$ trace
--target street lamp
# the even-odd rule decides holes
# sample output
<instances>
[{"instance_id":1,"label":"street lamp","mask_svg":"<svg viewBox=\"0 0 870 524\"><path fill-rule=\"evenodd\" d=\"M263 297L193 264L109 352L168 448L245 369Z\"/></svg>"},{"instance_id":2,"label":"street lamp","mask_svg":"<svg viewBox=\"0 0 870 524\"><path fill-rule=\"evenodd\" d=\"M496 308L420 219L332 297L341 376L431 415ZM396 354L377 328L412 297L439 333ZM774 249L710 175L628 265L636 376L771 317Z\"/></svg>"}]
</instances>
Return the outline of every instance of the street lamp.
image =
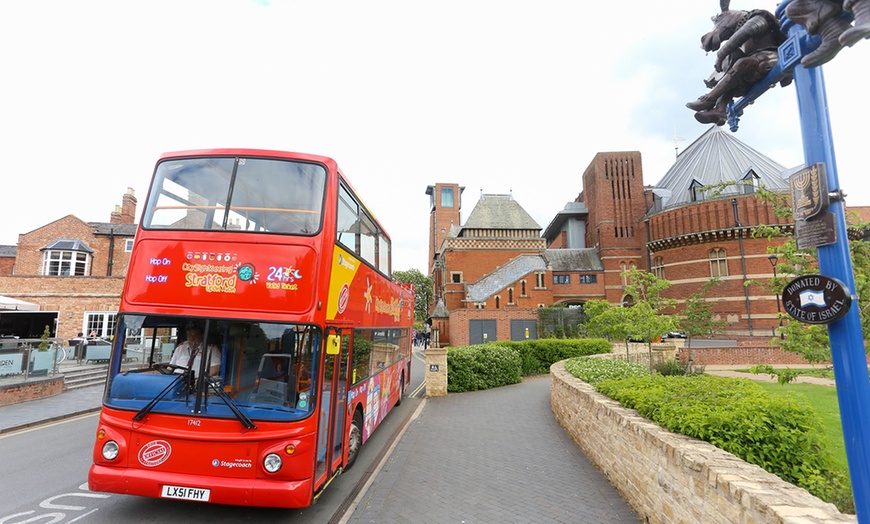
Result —
<instances>
[{"instance_id":1,"label":"street lamp","mask_svg":"<svg viewBox=\"0 0 870 524\"><path fill-rule=\"evenodd\" d=\"M781 307L777 284L778 283L774 282L776 302L779 321L780 333L780 338L783 339L784 335L782 331L782 322ZM770 254L768 259L773 269L773 277L775 281L777 277L777 273L776 269L778 262L778 254Z\"/></svg>"}]
</instances>

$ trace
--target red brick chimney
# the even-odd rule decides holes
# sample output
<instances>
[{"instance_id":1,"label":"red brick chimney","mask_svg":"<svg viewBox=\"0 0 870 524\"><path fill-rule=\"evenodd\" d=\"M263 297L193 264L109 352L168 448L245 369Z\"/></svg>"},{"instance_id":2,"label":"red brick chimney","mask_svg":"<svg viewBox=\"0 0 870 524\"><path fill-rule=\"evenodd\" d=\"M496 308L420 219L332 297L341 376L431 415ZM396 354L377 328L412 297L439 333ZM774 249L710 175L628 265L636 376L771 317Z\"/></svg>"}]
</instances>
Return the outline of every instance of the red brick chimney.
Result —
<instances>
[{"instance_id":1,"label":"red brick chimney","mask_svg":"<svg viewBox=\"0 0 870 524\"><path fill-rule=\"evenodd\" d=\"M116 210L112 214L111 223L135 224L137 200L134 194L134 190L132 188L128 188L126 193L122 198L122 204L120 207L116 206Z\"/></svg>"}]
</instances>

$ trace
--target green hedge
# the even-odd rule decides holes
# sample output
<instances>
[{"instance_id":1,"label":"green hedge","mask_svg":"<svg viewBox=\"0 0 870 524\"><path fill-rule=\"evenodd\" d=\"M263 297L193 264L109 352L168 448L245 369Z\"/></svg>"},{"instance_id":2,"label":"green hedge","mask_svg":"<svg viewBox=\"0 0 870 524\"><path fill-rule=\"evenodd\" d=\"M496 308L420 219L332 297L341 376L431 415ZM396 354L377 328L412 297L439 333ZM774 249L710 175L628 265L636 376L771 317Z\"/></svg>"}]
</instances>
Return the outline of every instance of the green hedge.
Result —
<instances>
[{"instance_id":1,"label":"green hedge","mask_svg":"<svg viewBox=\"0 0 870 524\"><path fill-rule=\"evenodd\" d=\"M823 500L835 503L841 511L849 511L850 497L847 478L836 469L825 444L822 425L817 414L804 398L796 395L772 395L757 384L745 379L733 379L709 375L669 376L628 373L616 368L624 364L596 359L573 359L565 365L569 371L582 380L584 375L593 377L592 385L600 392L673 432L704 440L768 471L791 483L804 488ZM615 370L610 378L600 370L612 365Z\"/></svg>"},{"instance_id":2,"label":"green hedge","mask_svg":"<svg viewBox=\"0 0 870 524\"><path fill-rule=\"evenodd\" d=\"M522 357L522 375L547 374L552 363L571 358L599 354L609 354L612 350L612 343L604 339L587 338L585 339L545 339L518 341L500 341L493 344L517 349Z\"/></svg>"},{"instance_id":3,"label":"green hedge","mask_svg":"<svg viewBox=\"0 0 870 524\"><path fill-rule=\"evenodd\" d=\"M545 340L503 341L457 348L448 348L448 392L472 391L519 383L523 376L549 373L549 368L553 363L573 357L584 356L611 352L612 344L604 339L543 339Z\"/></svg>"},{"instance_id":4,"label":"green hedge","mask_svg":"<svg viewBox=\"0 0 870 524\"><path fill-rule=\"evenodd\" d=\"M447 355L448 379L448 392L474 391L518 383L522 381L522 370L520 354L516 349L491 343L457 348L449 348Z\"/></svg>"}]
</instances>

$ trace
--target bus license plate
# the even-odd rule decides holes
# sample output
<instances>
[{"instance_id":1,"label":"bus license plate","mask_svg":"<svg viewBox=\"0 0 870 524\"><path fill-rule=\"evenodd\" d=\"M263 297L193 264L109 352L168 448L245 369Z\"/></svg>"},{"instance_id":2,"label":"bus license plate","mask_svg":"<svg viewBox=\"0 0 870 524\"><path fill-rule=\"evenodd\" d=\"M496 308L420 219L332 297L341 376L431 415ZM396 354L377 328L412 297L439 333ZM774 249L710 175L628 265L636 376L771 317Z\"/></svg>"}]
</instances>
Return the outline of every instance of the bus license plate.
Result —
<instances>
[{"instance_id":1,"label":"bus license plate","mask_svg":"<svg viewBox=\"0 0 870 524\"><path fill-rule=\"evenodd\" d=\"M162 489L161 497L166 498L199 501L208 501L210 496L210 490L208 489L185 487L178 486L164 485Z\"/></svg>"}]
</instances>

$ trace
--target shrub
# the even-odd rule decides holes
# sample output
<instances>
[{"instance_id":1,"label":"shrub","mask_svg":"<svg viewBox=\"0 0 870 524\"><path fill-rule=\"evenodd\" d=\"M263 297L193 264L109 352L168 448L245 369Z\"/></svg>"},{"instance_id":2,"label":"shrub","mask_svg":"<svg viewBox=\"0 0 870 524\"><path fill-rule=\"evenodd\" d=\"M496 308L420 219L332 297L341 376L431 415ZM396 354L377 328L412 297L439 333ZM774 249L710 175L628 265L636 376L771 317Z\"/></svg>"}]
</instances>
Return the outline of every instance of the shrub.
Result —
<instances>
[{"instance_id":1,"label":"shrub","mask_svg":"<svg viewBox=\"0 0 870 524\"><path fill-rule=\"evenodd\" d=\"M519 383L522 379L522 366L519 352L515 349L492 343L458 348L449 348L447 356L448 378L448 392L472 391Z\"/></svg>"},{"instance_id":2,"label":"shrub","mask_svg":"<svg viewBox=\"0 0 870 524\"><path fill-rule=\"evenodd\" d=\"M793 395L771 395L758 385L743 379L734 379L704 375L689 376L636 376L598 381L594 385L598 391L673 432L704 440L768 471L791 483L806 489L821 499L838 503L842 510L844 488L849 482L838 472L826 447L821 423L814 409L801 397Z\"/></svg>"},{"instance_id":3,"label":"shrub","mask_svg":"<svg viewBox=\"0 0 870 524\"><path fill-rule=\"evenodd\" d=\"M705 366L691 366L687 363L683 363L677 360L667 360L653 365L653 367L656 372L662 375L669 376L673 376L699 374L703 374Z\"/></svg>"},{"instance_id":4,"label":"shrub","mask_svg":"<svg viewBox=\"0 0 870 524\"><path fill-rule=\"evenodd\" d=\"M620 360L610 360L597 358L583 357L569 359L565 364L568 372L587 383L594 385L603 380L618 379L628 377L643 377L651 375L647 366L627 362Z\"/></svg>"},{"instance_id":5,"label":"shrub","mask_svg":"<svg viewBox=\"0 0 870 524\"><path fill-rule=\"evenodd\" d=\"M546 339L497 342L498 345L514 348L519 351L522 361L522 375L547 374L551 365L556 362L570 358L600 354L610 354L612 349L612 344L605 339L587 338L589 339Z\"/></svg>"}]
</instances>

